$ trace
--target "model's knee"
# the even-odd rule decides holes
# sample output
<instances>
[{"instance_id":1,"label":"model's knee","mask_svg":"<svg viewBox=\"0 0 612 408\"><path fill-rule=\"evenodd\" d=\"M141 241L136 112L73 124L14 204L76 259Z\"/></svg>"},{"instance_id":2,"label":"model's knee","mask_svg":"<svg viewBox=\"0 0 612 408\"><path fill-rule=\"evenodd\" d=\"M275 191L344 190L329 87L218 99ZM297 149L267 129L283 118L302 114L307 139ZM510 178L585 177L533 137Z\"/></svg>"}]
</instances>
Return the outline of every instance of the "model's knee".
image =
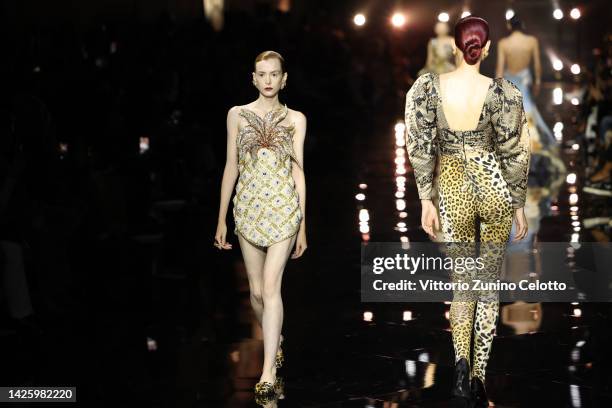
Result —
<instances>
[{"instance_id":1,"label":"model's knee","mask_svg":"<svg viewBox=\"0 0 612 408\"><path fill-rule=\"evenodd\" d=\"M262 291L260 290L251 290L251 295L250 293L251 301L254 303L259 305L263 305L263 298Z\"/></svg>"},{"instance_id":2,"label":"model's knee","mask_svg":"<svg viewBox=\"0 0 612 408\"><path fill-rule=\"evenodd\" d=\"M280 285L275 284L271 284L267 285L265 284L262 291L264 304L266 302L267 302L271 301L277 298L280 298Z\"/></svg>"}]
</instances>

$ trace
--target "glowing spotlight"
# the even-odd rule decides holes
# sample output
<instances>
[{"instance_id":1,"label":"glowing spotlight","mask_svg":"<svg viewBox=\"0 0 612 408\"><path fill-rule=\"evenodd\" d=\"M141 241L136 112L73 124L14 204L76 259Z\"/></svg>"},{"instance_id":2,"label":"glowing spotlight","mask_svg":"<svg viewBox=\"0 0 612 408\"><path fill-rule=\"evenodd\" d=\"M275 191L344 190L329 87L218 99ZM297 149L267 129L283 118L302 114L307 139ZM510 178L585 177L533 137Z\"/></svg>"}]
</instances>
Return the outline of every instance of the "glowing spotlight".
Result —
<instances>
[{"instance_id":1,"label":"glowing spotlight","mask_svg":"<svg viewBox=\"0 0 612 408\"><path fill-rule=\"evenodd\" d=\"M366 22L366 18L364 14L359 13L355 15L353 21L356 26L363 26Z\"/></svg>"},{"instance_id":2,"label":"glowing spotlight","mask_svg":"<svg viewBox=\"0 0 612 408\"><path fill-rule=\"evenodd\" d=\"M369 211L366 209L361 209L359 213L359 219L361 222L365 222L369 221L370 217L369 216Z\"/></svg>"},{"instance_id":3,"label":"glowing spotlight","mask_svg":"<svg viewBox=\"0 0 612 408\"><path fill-rule=\"evenodd\" d=\"M359 194L356 194L355 198L357 199L355 200L362 201L366 199L365 194L361 193L357 193Z\"/></svg>"},{"instance_id":4,"label":"glowing spotlight","mask_svg":"<svg viewBox=\"0 0 612 408\"><path fill-rule=\"evenodd\" d=\"M573 8L570 12L570 17L575 20L579 19L581 16L581 14L580 9L576 8Z\"/></svg>"},{"instance_id":5,"label":"glowing spotlight","mask_svg":"<svg viewBox=\"0 0 612 408\"><path fill-rule=\"evenodd\" d=\"M575 173L569 173L566 178L566 182L569 184L575 184L576 182L577 177Z\"/></svg>"},{"instance_id":6,"label":"glowing spotlight","mask_svg":"<svg viewBox=\"0 0 612 408\"><path fill-rule=\"evenodd\" d=\"M467 10L466 10L462 12L461 17L462 18L464 18L471 15L471 12Z\"/></svg>"},{"instance_id":7,"label":"glowing spotlight","mask_svg":"<svg viewBox=\"0 0 612 408\"><path fill-rule=\"evenodd\" d=\"M581 69L579 64L572 64L570 69L572 73L572 74L576 75L580 74L581 70Z\"/></svg>"},{"instance_id":8,"label":"glowing spotlight","mask_svg":"<svg viewBox=\"0 0 612 408\"><path fill-rule=\"evenodd\" d=\"M556 105L561 105L563 101L563 93L562 88L558 87L555 87L553 91L553 103Z\"/></svg>"},{"instance_id":9,"label":"glowing spotlight","mask_svg":"<svg viewBox=\"0 0 612 408\"><path fill-rule=\"evenodd\" d=\"M508 20L512 19L513 16L514 18L515 13L513 9L507 9L505 15L506 20Z\"/></svg>"},{"instance_id":10,"label":"glowing spotlight","mask_svg":"<svg viewBox=\"0 0 612 408\"><path fill-rule=\"evenodd\" d=\"M574 193L569 195L569 201L570 205L573 205L577 203L578 201L578 194Z\"/></svg>"},{"instance_id":11,"label":"glowing spotlight","mask_svg":"<svg viewBox=\"0 0 612 408\"><path fill-rule=\"evenodd\" d=\"M564 14L562 10L558 8L557 8L553 11L553 15L554 19L559 20L560 20L563 18Z\"/></svg>"},{"instance_id":12,"label":"glowing spotlight","mask_svg":"<svg viewBox=\"0 0 612 408\"><path fill-rule=\"evenodd\" d=\"M372 321L374 316L372 312L370 311L365 311L363 314L363 320L366 321Z\"/></svg>"},{"instance_id":13,"label":"glowing spotlight","mask_svg":"<svg viewBox=\"0 0 612 408\"><path fill-rule=\"evenodd\" d=\"M560 59L556 58L555 57L552 61L553 69L557 71L561 71L563 68L563 63Z\"/></svg>"},{"instance_id":14,"label":"glowing spotlight","mask_svg":"<svg viewBox=\"0 0 612 408\"><path fill-rule=\"evenodd\" d=\"M391 22L394 27L399 28L403 27L406 22L406 18L405 15L399 12L395 12L397 13L394 13L391 19Z\"/></svg>"},{"instance_id":15,"label":"glowing spotlight","mask_svg":"<svg viewBox=\"0 0 612 408\"><path fill-rule=\"evenodd\" d=\"M408 321L412 320L413 316L412 311L408 310L407 310L403 312L403 321Z\"/></svg>"},{"instance_id":16,"label":"glowing spotlight","mask_svg":"<svg viewBox=\"0 0 612 408\"><path fill-rule=\"evenodd\" d=\"M438 21L443 22L448 22L450 18L449 19L449 14L445 12L441 12L438 16Z\"/></svg>"},{"instance_id":17,"label":"glowing spotlight","mask_svg":"<svg viewBox=\"0 0 612 408\"><path fill-rule=\"evenodd\" d=\"M575 106L579 105L580 103L579 99L575 97L574 96L571 100L571 104Z\"/></svg>"},{"instance_id":18,"label":"glowing spotlight","mask_svg":"<svg viewBox=\"0 0 612 408\"><path fill-rule=\"evenodd\" d=\"M582 310L579 308L575 308L573 311L573 315L571 316L577 317L581 317L582 315Z\"/></svg>"}]
</instances>

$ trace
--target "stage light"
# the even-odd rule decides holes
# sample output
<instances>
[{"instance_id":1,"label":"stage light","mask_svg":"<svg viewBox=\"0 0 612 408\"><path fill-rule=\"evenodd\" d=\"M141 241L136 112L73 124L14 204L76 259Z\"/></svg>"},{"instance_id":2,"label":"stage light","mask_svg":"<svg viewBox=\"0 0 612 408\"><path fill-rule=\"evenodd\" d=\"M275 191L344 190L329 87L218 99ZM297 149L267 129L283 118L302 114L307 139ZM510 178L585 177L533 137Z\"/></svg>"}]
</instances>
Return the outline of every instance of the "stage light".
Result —
<instances>
[{"instance_id":1,"label":"stage light","mask_svg":"<svg viewBox=\"0 0 612 408\"><path fill-rule=\"evenodd\" d=\"M363 190L366 189L367 189L367 184L363 183L360 183L358 187Z\"/></svg>"},{"instance_id":2,"label":"stage light","mask_svg":"<svg viewBox=\"0 0 612 408\"><path fill-rule=\"evenodd\" d=\"M563 62L559 59L554 57L552 61L553 69L557 71L561 71L563 68Z\"/></svg>"},{"instance_id":3,"label":"stage light","mask_svg":"<svg viewBox=\"0 0 612 408\"><path fill-rule=\"evenodd\" d=\"M569 195L569 201L570 205L573 205L577 203L578 201L578 194L574 193Z\"/></svg>"},{"instance_id":4,"label":"stage light","mask_svg":"<svg viewBox=\"0 0 612 408\"><path fill-rule=\"evenodd\" d=\"M580 103L579 99L575 97L574 96L571 100L571 104L575 106L579 105Z\"/></svg>"},{"instance_id":5,"label":"stage light","mask_svg":"<svg viewBox=\"0 0 612 408\"><path fill-rule=\"evenodd\" d=\"M365 194L361 193L358 193L355 197L358 201L362 201L365 200Z\"/></svg>"},{"instance_id":6,"label":"stage light","mask_svg":"<svg viewBox=\"0 0 612 408\"><path fill-rule=\"evenodd\" d=\"M570 69L573 74L576 75L580 74L581 70L580 65L578 64L572 64L571 68Z\"/></svg>"},{"instance_id":7,"label":"stage light","mask_svg":"<svg viewBox=\"0 0 612 408\"><path fill-rule=\"evenodd\" d=\"M369 221L370 217L369 216L369 211L366 209L361 209L359 213L359 219L361 222L365 222Z\"/></svg>"},{"instance_id":8,"label":"stage light","mask_svg":"<svg viewBox=\"0 0 612 408\"><path fill-rule=\"evenodd\" d=\"M445 23L449 21L450 18L448 13L445 12L441 12L438 16L438 21L443 22Z\"/></svg>"},{"instance_id":9,"label":"stage light","mask_svg":"<svg viewBox=\"0 0 612 408\"><path fill-rule=\"evenodd\" d=\"M391 19L391 22L393 26L397 28L400 28L405 25L406 19L405 15L399 12L395 12L397 13L394 13Z\"/></svg>"},{"instance_id":10,"label":"stage light","mask_svg":"<svg viewBox=\"0 0 612 408\"><path fill-rule=\"evenodd\" d=\"M555 87L553 91L553 103L556 105L561 105L563 101L563 92L562 88L559 87Z\"/></svg>"},{"instance_id":11,"label":"stage light","mask_svg":"<svg viewBox=\"0 0 612 408\"><path fill-rule=\"evenodd\" d=\"M465 11L462 12L461 17L462 18L464 18L471 15L470 11L465 10Z\"/></svg>"},{"instance_id":12,"label":"stage light","mask_svg":"<svg viewBox=\"0 0 612 408\"><path fill-rule=\"evenodd\" d=\"M374 317L373 313L370 311L365 311L363 314L363 320L366 321L372 321Z\"/></svg>"},{"instance_id":13,"label":"stage light","mask_svg":"<svg viewBox=\"0 0 612 408\"><path fill-rule=\"evenodd\" d=\"M366 23L366 19L365 15L359 13L355 15L353 21L356 26L362 26Z\"/></svg>"},{"instance_id":14,"label":"stage light","mask_svg":"<svg viewBox=\"0 0 612 408\"><path fill-rule=\"evenodd\" d=\"M370 232L370 228L367 222L360 222L360 225L359 229L360 233L365 234L369 233Z\"/></svg>"},{"instance_id":15,"label":"stage light","mask_svg":"<svg viewBox=\"0 0 612 408\"><path fill-rule=\"evenodd\" d=\"M573 8L570 12L570 16L571 18L576 20L580 18L581 16L581 14L580 9L577 8Z\"/></svg>"},{"instance_id":16,"label":"stage light","mask_svg":"<svg viewBox=\"0 0 612 408\"><path fill-rule=\"evenodd\" d=\"M577 177L575 173L569 173L566 178L566 182L569 184L575 184Z\"/></svg>"},{"instance_id":17,"label":"stage light","mask_svg":"<svg viewBox=\"0 0 612 408\"><path fill-rule=\"evenodd\" d=\"M505 15L506 20L510 20L515 14L514 10L512 9L507 9Z\"/></svg>"},{"instance_id":18,"label":"stage light","mask_svg":"<svg viewBox=\"0 0 612 408\"><path fill-rule=\"evenodd\" d=\"M395 132L398 133L403 133L405 130L405 126L404 122L398 122L394 127Z\"/></svg>"},{"instance_id":19,"label":"stage light","mask_svg":"<svg viewBox=\"0 0 612 408\"><path fill-rule=\"evenodd\" d=\"M553 12L553 16L556 20L560 20L562 19L564 15L563 11L559 8L556 8Z\"/></svg>"}]
</instances>

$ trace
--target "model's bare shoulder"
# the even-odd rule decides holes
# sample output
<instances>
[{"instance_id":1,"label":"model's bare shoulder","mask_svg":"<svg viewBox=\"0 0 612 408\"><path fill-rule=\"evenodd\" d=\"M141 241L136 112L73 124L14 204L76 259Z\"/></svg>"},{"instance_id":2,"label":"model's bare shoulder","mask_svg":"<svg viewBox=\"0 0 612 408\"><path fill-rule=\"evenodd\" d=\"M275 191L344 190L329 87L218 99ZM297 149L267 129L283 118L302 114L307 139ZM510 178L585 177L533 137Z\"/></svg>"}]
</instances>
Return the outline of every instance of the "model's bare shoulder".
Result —
<instances>
[{"instance_id":1,"label":"model's bare shoulder","mask_svg":"<svg viewBox=\"0 0 612 408\"><path fill-rule=\"evenodd\" d=\"M532 46L536 46L538 43L538 38L532 35L528 35L528 40L530 45Z\"/></svg>"},{"instance_id":2,"label":"model's bare shoulder","mask_svg":"<svg viewBox=\"0 0 612 408\"><path fill-rule=\"evenodd\" d=\"M228 118L234 118L238 117L239 114L241 109L245 107L243 106L232 106L228 111L228 115L227 113Z\"/></svg>"},{"instance_id":3,"label":"model's bare shoulder","mask_svg":"<svg viewBox=\"0 0 612 408\"><path fill-rule=\"evenodd\" d=\"M301 124L305 124L306 122L306 117L302 112L288 108L288 115L291 121L295 122L296 124L300 123Z\"/></svg>"}]
</instances>

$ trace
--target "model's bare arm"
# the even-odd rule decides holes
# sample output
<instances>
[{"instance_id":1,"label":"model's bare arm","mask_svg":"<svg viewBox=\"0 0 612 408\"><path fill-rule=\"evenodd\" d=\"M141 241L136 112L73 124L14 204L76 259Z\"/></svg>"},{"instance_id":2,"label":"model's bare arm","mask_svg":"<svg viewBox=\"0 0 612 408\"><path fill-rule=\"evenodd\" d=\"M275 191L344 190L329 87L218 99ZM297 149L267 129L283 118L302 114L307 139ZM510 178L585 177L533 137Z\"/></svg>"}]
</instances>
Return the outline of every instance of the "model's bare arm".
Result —
<instances>
[{"instance_id":1,"label":"model's bare arm","mask_svg":"<svg viewBox=\"0 0 612 408\"><path fill-rule=\"evenodd\" d=\"M229 110L227 117L227 148L226 161L221 186L220 201L218 217L218 224L215 236L215 245L220 249L231 249L231 245L226 240L227 231L226 222L227 213L232 193L238 174L237 147L237 138L239 118L237 107L234 107Z\"/></svg>"},{"instance_id":2,"label":"model's bare arm","mask_svg":"<svg viewBox=\"0 0 612 408\"><path fill-rule=\"evenodd\" d=\"M304 165L304 145L307 123L306 118L301 112L294 112L295 132L293 138L293 148L296 159L299 165L292 165L292 176L294 180L296 189L299 199L299 203L302 215L302 219L300 225L294 253L292 255L293 259L300 257L306 249L307 245L306 238L306 187Z\"/></svg>"},{"instance_id":3,"label":"model's bare arm","mask_svg":"<svg viewBox=\"0 0 612 408\"><path fill-rule=\"evenodd\" d=\"M497 54L496 75L495 73L496 78L504 77L503 76L505 61L505 55L503 46L504 42L502 39L498 44L497 49Z\"/></svg>"},{"instance_id":4,"label":"model's bare arm","mask_svg":"<svg viewBox=\"0 0 612 408\"><path fill-rule=\"evenodd\" d=\"M533 52L534 70L535 81L534 82L534 93L537 95L539 92L541 81L541 60L539 48L539 43L537 39L538 38L534 38Z\"/></svg>"},{"instance_id":5,"label":"model's bare arm","mask_svg":"<svg viewBox=\"0 0 612 408\"><path fill-rule=\"evenodd\" d=\"M535 38L534 37L533 54L534 66L535 82L537 83L541 82L541 60L539 46L539 41Z\"/></svg>"}]
</instances>

